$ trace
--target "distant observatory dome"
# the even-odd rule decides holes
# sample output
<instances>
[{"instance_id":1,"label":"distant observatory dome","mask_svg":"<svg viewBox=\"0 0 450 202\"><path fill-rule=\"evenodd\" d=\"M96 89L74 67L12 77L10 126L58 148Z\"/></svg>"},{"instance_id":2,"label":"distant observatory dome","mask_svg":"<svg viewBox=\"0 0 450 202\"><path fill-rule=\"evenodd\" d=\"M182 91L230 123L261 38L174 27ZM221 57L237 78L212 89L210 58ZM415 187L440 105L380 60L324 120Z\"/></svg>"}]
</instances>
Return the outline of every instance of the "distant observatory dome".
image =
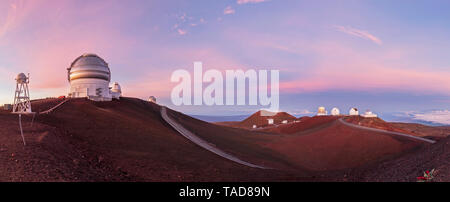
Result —
<instances>
[{"instance_id":1,"label":"distant observatory dome","mask_svg":"<svg viewBox=\"0 0 450 202\"><path fill-rule=\"evenodd\" d=\"M111 73L108 64L102 58L95 54L88 53L80 56L73 61L68 69L68 79L71 86L69 96L77 98L78 97L86 97L92 100L97 101L110 101L112 97L109 87L109 83L111 78Z\"/></svg>"},{"instance_id":2,"label":"distant observatory dome","mask_svg":"<svg viewBox=\"0 0 450 202\"><path fill-rule=\"evenodd\" d=\"M118 99L120 98L122 93L121 88L121 87L118 82L114 82L111 88L111 94L113 99Z\"/></svg>"},{"instance_id":3,"label":"distant observatory dome","mask_svg":"<svg viewBox=\"0 0 450 202\"><path fill-rule=\"evenodd\" d=\"M335 107L335 109L334 107L331 111L331 113L333 116L337 116L340 115L340 110L339 109Z\"/></svg>"},{"instance_id":4,"label":"distant observatory dome","mask_svg":"<svg viewBox=\"0 0 450 202\"><path fill-rule=\"evenodd\" d=\"M351 108L349 112L349 115L354 116L360 115L359 114L359 112L357 108Z\"/></svg>"},{"instance_id":5,"label":"distant observatory dome","mask_svg":"<svg viewBox=\"0 0 450 202\"><path fill-rule=\"evenodd\" d=\"M17 83L22 84L22 83L26 83L27 79L27 76L23 73L21 73L17 75L16 79Z\"/></svg>"},{"instance_id":6,"label":"distant observatory dome","mask_svg":"<svg viewBox=\"0 0 450 202\"><path fill-rule=\"evenodd\" d=\"M156 97L152 96L150 96L148 100L150 102L156 103Z\"/></svg>"},{"instance_id":7,"label":"distant observatory dome","mask_svg":"<svg viewBox=\"0 0 450 202\"><path fill-rule=\"evenodd\" d=\"M327 111L326 111L325 107L319 107L318 109L317 116L322 116L327 115Z\"/></svg>"}]
</instances>

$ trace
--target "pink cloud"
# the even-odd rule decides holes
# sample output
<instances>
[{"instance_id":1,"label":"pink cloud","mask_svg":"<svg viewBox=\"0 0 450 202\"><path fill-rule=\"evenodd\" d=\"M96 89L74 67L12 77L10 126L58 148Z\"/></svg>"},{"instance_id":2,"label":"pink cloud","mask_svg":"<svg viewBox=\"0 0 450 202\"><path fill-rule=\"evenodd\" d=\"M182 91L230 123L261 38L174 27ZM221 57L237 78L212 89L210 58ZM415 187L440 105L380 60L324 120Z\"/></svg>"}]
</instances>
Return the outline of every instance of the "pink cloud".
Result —
<instances>
[{"instance_id":1,"label":"pink cloud","mask_svg":"<svg viewBox=\"0 0 450 202\"><path fill-rule=\"evenodd\" d=\"M235 11L231 6L227 6L224 10L224 14L227 15L236 13L235 12Z\"/></svg>"},{"instance_id":2,"label":"pink cloud","mask_svg":"<svg viewBox=\"0 0 450 202\"><path fill-rule=\"evenodd\" d=\"M199 61L203 62L203 71L206 71L210 69L216 69L225 74L224 70L233 69L245 69L246 67L233 58L228 57L219 50L212 48L200 48L202 47L192 48L173 47L165 49L160 49L162 55L169 56L171 57L161 59L174 62L166 67L153 67L150 69L160 69L160 70L142 74L131 81L121 84L124 89L127 88L125 96L145 97L151 94L161 98L169 98L172 88L178 84L170 82L170 77L173 71L177 69L184 69L193 74L193 61Z\"/></svg>"},{"instance_id":3,"label":"pink cloud","mask_svg":"<svg viewBox=\"0 0 450 202\"><path fill-rule=\"evenodd\" d=\"M341 32L354 36L364 39L369 40L379 45L382 45L382 41L377 37L373 35L366 31L357 29L356 28L340 26L335 26L336 29Z\"/></svg>"},{"instance_id":4,"label":"pink cloud","mask_svg":"<svg viewBox=\"0 0 450 202\"><path fill-rule=\"evenodd\" d=\"M178 34L181 35L186 35L187 33L187 31L182 29L177 29Z\"/></svg>"},{"instance_id":5,"label":"pink cloud","mask_svg":"<svg viewBox=\"0 0 450 202\"><path fill-rule=\"evenodd\" d=\"M237 4L241 4L254 3L261 3L266 1L268 0L237 0Z\"/></svg>"},{"instance_id":6,"label":"pink cloud","mask_svg":"<svg viewBox=\"0 0 450 202\"><path fill-rule=\"evenodd\" d=\"M110 12L106 12L114 9L114 5L110 4L106 5L94 3L88 8L74 10L70 9L73 5L68 1L44 1L37 3L33 3L36 1L19 1L16 8L19 15L11 21L14 26L9 26L7 30L10 34L1 42L8 45L9 49L17 60L13 61L16 65L15 69L19 72L23 72L30 73L32 80L30 84L36 89L53 89L66 88L68 85L66 68L68 68L73 60L80 55L87 52L93 52L98 54L106 59L116 57L118 58L129 53L133 45L137 44L137 39L124 37L113 25L127 16L116 16ZM78 21L80 16L88 16L99 12L112 14L105 14L81 23ZM44 24L38 28L29 28L29 25L40 23ZM21 28L17 31L11 27Z\"/></svg>"},{"instance_id":7,"label":"pink cloud","mask_svg":"<svg viewBox=\"0 0 450 202\"><path fill-rule=\"evenodd\" d=\"M305 79L299 79L295 81L281 82L280 85L280 89L285 92L309 92L329 90L356 90L361 91L370 90L374 91L379 90L419 91L425 93L446 93L450 92L450 81L446 78L450 78L450 74L445 72L438 73L434 73L423 71L419 71L403 69L395 69L378 67L377 69L359 71L354 69L349 69L343 72L339 71L318 71L312 76Z\"/></svg>"},{"instance_id":8,"label":"pink cloud","mask_svg":"<svg viewBox=\"0 0 450 202\"><path fill-rule=\"evenodd\" d=\"M232 30L226 34L230 39L245 41L246 44L256 50L261 49L266 51L272 49L299 56L307 59L309 66L304 66L296 68L291 65L290 68L279 67L281 76L289 76L289 80L281 80L280 87L280 91L293 93L304 92L326 91L335 89L344 90L373 91L400 91L409 92L450 94L450 72L442 70L438 71L435 67L411 61L413 47L398 46L394 47L388 47L381 49L375 49L356 48L348 45L345 41L335 40L334 35L323 37L317 41L300 38L292 38L266 35L263 33L249 33L244 30ZM276 62L276 59L274 63L282 64L283 61ZM298 63L303 63L300 59Z\"/></svg>"}]
</instances>

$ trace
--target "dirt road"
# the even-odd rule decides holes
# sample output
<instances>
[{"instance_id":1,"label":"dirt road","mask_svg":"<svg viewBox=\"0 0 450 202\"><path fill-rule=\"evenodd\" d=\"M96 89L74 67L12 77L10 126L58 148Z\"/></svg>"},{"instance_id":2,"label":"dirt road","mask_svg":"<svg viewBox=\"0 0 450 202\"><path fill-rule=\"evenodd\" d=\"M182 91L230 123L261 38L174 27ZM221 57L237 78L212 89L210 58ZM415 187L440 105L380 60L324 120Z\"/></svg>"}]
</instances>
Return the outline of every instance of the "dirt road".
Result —
<instances>
[{"instance_id":1,"label":"dirt road","mask_svg":"<svg viewBox=\"0 0 450 202\"><path fill-rule=\"evenodd\" d=\"M229 154L228 154L207 142L202 139L198 137L193 133L184 128L181 124L178 123L173 120L167 115L167 111L166 107L162 107L161 110L161 115L164 120L183 136L192 142L205 149L222 157L245 166L251 167L255 168L268 169L268 168L252 164L253 163L246 162L241 160L236 157Z\"/></svg>"}]
</instances>

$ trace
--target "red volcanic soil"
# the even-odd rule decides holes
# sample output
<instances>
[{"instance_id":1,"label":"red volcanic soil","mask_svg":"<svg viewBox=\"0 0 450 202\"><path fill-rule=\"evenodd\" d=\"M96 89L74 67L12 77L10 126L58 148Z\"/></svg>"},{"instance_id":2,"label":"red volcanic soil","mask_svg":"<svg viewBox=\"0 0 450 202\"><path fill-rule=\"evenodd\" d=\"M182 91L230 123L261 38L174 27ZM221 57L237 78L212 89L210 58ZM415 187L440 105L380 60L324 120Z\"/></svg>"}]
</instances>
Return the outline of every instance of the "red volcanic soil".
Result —
<instances>
[{"instance_id":1,"label":"red volcanic soil","mask_svg":"<svg viewBox=\"0 0 450 202\"><path fill-rule=\"evenodd\" d=\"M388 175L383 171L378 172L375 168L385 164L384 171L404 165L408 168L402 168L412 176L418 174L410 167L415 166L415 158L427 165L426 158L431 158L433 163L427 167L435 167L441 170L449 167L439 167L439 163L447 163L448 142L424 147L422 143L381 133L352 128L335 120L339 117L328 116L304 118L299 123L285 124L269 130L251 130L221 126L204 122L169 109L168 115L201 138L220 149L250 163L273 168L266 170L246 167L218 156L192 143L172 129L160 116L160 105L133 98L123 98L110 102L94 102L83 99L71 99L49 114L36 116L34 126L30 127L31 117L24 117L23 123L27 146L23 146L18 127L17 115L13 115L4 111L0 111L0 181L326 181L343 180L342 172L358 181L376 181ZM34 101L32 105L34 111L43 111L59 103L57 99ZM291 116L280 113L278 120L286 119ZM258 117L253 120L262 122Z\"/></svg>"},{"instance_id":2,"label":"red volcanic soil","mask_svg":"<svg viewBox=\"0 0 450 202\"><path fill-rule=\"evenodd\" d=\"M288 157L290 162L310 170L323 171L344 169L373 164L396 156L400 154L408 151L422 144L400 137L395 137L390 135L359 129L352 128L336 121L326 123L324 127L319 130L310 130L306 132L287 135L279 139L266 145L269 149L282 153ZM330 121L331 117L325 117L311 118L321 119Z\"/></svg>"},{"instance_id":3,"label":"red volcanic soil","mask_svg":"<svg viewBox=\"0 0 450 202\"><path fill-rule=\"evenodd\" d=\"M258 127L263 127L268 126L268 119L272 119L274 120L274 124L281 124L285 119L289 122L291 122L297 119L297 118L285 112L281 112L275 113L261 110L253 114L246 119L240 122L223 122L218 125L226 125L234 127L245 128L252 128L254 124ZM264 113L268 113L266 115L262 114Z\"/></svg>"},{"instance_id":4,"label":"red volcanic soil","mask_svg":"<svg viewBox=\"0 0 450 202\"><path fill-rule=\"evenodd\" d=\"M51 126L37 122L35 122L31 128L31 117L23 116L22 121L27 145L24 146L21 139L17 115L13 115L3 110L0 114L0 182L13 181L17 182L26 181L127 181L131 179L127 174L116 168L111 166L108 160L103 158L103 154L94 151L84 142L70 136L63 131Z\"/></svg>"},{"instance_id":5,"label":"red volcanic soil","mask_svg":"<svg viewBox=\"0 0 450 202\"><path fill-rule=\"evenodd\" d=\"M295 170L303 172L306 170L298 170L302 167L297 167L293 165L286 159L284 155L268 149L265 145L283 137L273 134L237 128L220 126L202 121L172 110L168 110L168 115L190 131L195 131L195 134L201 138L213 144L220 149L241 159L255 164L267 167L285 170Z\"/></svg>"},{"instance_id":6,"label":"red volcanic soil","mask_svg":"<svg viewBox=\"0 0 450 202\"><path fill-rule=\"evenodd\" d=\"M424 171L435 169L434 179L431 181L438 182L450 182L450 137L447 137L434 144L428 145L413 152L405 155L399 158L383 162L375 166L361 168L348 173L345 180L350 181L373 181L396 182L407 182L416 181L418 177L423 176ZM336 179L336 176L332 177Z\"/></svg>"},{"instance_id":7,"label":"red volcanic soil","mask_svg":"<svg viewBox=\"0 0 450 202\"><path fill-rule=\"evenodd\" d=\"M50 99L45 99L35 100L31 101L32 109L35 112L42 112L47 110L58 104L63 101L64 101L64 99L52 98L48 98Z\"/></svg>"},{"instance_id":8,"label":"red volcanic soil","mask_svg":"<svg viewBox=\"0 0 450 202\"><path fill-rule=\"evenodd\" d=\"M119 101L105 102L94 102L83 99L73 99L63 104L55 111L47 115L39 115L33 128L29 127L30 121L29 116L24 122L27 146L23 147L18 128L17 115L5 113L0 114L0 151L1 155L0 164L0 181L254 181L282 179L278 171L249 168L222 158L190 142L180 135L164 122L160 116L160 106L146 101L130 98L123 98ZM45 108L39 105L50 105L43 101L33 105L36 109Z\"/></svg>"},{"instance_id":9,"label":"red volcanic soil","mask_svg":"<svg viewBox=\"0 0 450 202\"><path fill-rule=\"evenodd\" d=\"M418 135L416 134L411 132L411 131L400 128L377 117L371 118L367 118L360 116L348 116L344 117L344 120L350 123L362 126L379 129L390 131L403 133L413 135Z\"/></svg>"},{"instance_id":10,"label":"red volcanic soil","mask_svg":"<svg viewBox=\"0 0 450 202\"><path fill-rule=\"evenodd\" d=\"M446 127L444 126L440 127L421 125L423 124L407 123L389 123L393 126L408 132L410 134L421 137L443 138L444 138L450 135L450 127Z\"/></svg>"},{"instance_id":11,"label":"red volcanic soil","mask_svg":"<svg viewBox=\"0 0 450 202\"><path fill-rule=\"evenodd\" d=\"M324 172L349 169L358 167L364 165L373 165L382 161L396 157L401 154L409 152L416 148L422 146L422 143L412 141L403 137L392 136L387 134L351 128L336 121L341 117L329 116L325 116L306 118L301 122L290 124L281 125L276 128L264 130L251 131L243 129L223 127L219 128L210 124L189 117L177 112L171 111L171 116L191 131L196 131L197 135L223 149L243 159L278 168L287 169L293 168L304 173L308 173L316 175ZM268 133L274 131L274 129L284 129L291 134L284 134Z\"/></svg>"},{"instance_id":12,"label":"red volcanic soil","mask_svg":"<svg viewBox=\"0 0 450 202\"><path fill-rule=\"evenodd\" d=\"M268 132L282 134L289 134L305 132L309 130L313 129L317 130L328 126L329 124L334 122L335 121L341 117L337 116L315 116L313 117L302 117L298 119L299 122L292 123L288 124L284 124L269 128L263 129L263 131Z\"/></svg>"}]
</instances>

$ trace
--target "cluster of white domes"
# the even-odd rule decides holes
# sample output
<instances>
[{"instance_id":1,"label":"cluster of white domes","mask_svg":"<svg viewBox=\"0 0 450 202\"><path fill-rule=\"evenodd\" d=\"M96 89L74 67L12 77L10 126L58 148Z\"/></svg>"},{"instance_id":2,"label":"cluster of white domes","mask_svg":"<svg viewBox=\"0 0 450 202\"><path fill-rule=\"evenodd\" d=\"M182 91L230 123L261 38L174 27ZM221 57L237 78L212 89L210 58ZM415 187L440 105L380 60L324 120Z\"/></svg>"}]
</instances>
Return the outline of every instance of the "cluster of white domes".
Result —
<instances>
[{"instance_id":1,"label":"cluster of white domes","mask_svg":"<svg viewBox=\"0 0 450 202\"><path fill-rule=\"evenodd\" d=\"M319 107L318 109L317 116L323 116L328 115L328 113L325 108L326 107ZM372 112L373 111L368 110L363 114L361 116L368 118L377 117L377 115ZM358 110L357 108L351 108L349 111L349 115L352 116L358 116L360 115ZM336 107L331 110L331 115L336 116L342 115L340 113L340 110Z\"/></svg>"},{"instance_id":2,"label":"cluster of white domes","mask_svg":"<svg viewBox=\"0 0 450 202\"><path fill-rule=\"evenodd\" d=\"M119 83L115 83L110 90L109 84L111 79L111 72L107 62L96 54L83 54L77 58L73 61L68 69L68 79L70 83L70 88L69 97L77 98L78 97L86 97L92 100L99 101L109 101L114 98L118 99L121 95L121 91Z\"/></svg>"}]
</instances>

